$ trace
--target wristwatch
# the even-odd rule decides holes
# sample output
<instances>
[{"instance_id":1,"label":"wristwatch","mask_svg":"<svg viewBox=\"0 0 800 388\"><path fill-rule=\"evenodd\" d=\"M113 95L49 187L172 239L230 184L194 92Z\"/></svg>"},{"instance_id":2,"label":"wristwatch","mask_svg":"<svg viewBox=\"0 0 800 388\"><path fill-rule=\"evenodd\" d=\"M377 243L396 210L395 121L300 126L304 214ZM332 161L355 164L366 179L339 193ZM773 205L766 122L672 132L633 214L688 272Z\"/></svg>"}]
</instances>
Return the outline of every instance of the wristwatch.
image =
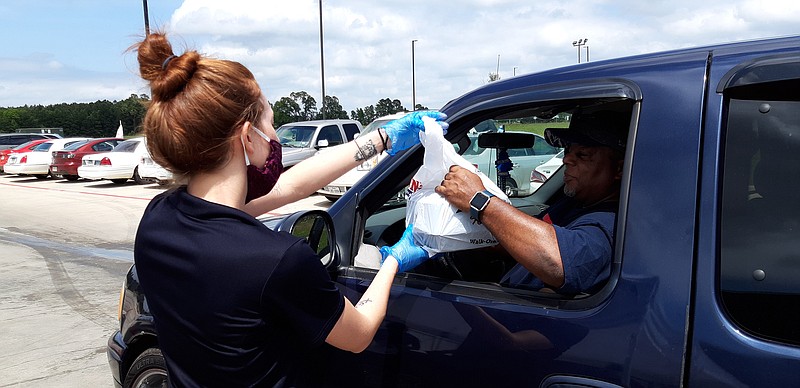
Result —
<instances>
[{"instance_id":1,"label":"wristwatch","mask_svg":"<svg viewBox=\"0 0 800 388\"><path fill-rule=\"evenodd\" d=\"M480 222L480 216L481 214L489 204L491 198L496 196L486 189L475 194L470 201L470 218Z\"/></svg>"}]
</instances>

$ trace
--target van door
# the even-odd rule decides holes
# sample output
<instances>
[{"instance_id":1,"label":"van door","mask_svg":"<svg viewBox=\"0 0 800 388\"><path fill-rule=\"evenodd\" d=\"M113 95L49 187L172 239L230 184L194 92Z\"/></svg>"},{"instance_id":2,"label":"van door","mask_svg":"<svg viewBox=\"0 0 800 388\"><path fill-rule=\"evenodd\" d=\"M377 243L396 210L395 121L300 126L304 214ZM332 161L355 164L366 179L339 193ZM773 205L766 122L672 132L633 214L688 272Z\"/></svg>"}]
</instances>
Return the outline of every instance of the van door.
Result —
<instances>
[{"instance_id":1,"label":"van door","mask_svg":"<svg viewBox=\"0 0 800 388\"><path fill-rule=\"evenodd\" d=\"M600 290L589 294L567 295L508 286L501 279L515 263L502 255L483 252L459 252L432 260L410 273L398 274L391 295L386 318L371 346L359 356L336 352L331 358L331 382L341 378L352 386L543 386L579 383L583 386L680 385L682 372L694 244L692 234L695 218L698 144L707 52L693 53L586 67L586 71L564 70L518 77L503 83L493 84L457 99L442 109L449 117L448 139L466 150L469 129L486 120L502 121L507 129L535 116L543 121L575 112L578 108L616 104L627 106L630 122L614 253L607 282ZM397 241L404 228L405 203L389 200L396 192L403 192L422 161L421 147L387 159L329 209L336 223L337 244L341 260L333 275L351 300L358 300L377 270L355 264L361 255ZM516 207L534 217L560 196L563 172L558 172L531 194L514 200Z\"/></svg>"},{"instance_id":2,"label":"van door","mask_svg":"<svg viewBox=\"0 0 800 388\"><path fill-rule=\"evenodd\" d=\"M711 75L712 85L719 85L709 93L704 152L703 196L701 200L696 293L688 382L694 386L797 386L800 380L800 233L800 142L800 52L796 39L794 44L774 50L745 54L733 52L715 54Z\"/></svg>"}]
</instances>

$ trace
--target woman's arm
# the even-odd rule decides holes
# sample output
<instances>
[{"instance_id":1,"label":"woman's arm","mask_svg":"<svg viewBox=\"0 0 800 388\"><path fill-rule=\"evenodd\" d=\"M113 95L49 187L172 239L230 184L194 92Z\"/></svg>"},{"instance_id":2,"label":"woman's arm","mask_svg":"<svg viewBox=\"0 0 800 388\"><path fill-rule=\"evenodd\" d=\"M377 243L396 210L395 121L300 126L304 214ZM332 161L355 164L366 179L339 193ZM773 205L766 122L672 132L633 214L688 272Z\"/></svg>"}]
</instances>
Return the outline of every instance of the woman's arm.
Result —
<instances>
[{"instance_id":1,"label":"woman's arm","mask_svg":"<svg viewBox=\"0 0 800 388\"><path fill-rule=\"evenodd\" d=\"M345 297L345 307L343 312L336 324L326 339L327 343L337 348L357 353L363 352L371 342L385 316L391 287L394 277L398 269L398 261L390 255L384 262L371 284L363 295L359 302L353 305Z\"/></svg>"},{"instance_id":2,"label":"woman's arm","mask_svg":"<svg viewBox=\"0 0 800 388\"><path fill-rule=\"evenodd\" d=\"M348 171L356 167L366 160L385 150L381 138L387 139L387 146L392 145L383 128L379 128L377 131L361 136L347 143L333 147L324 152L302 161L284 172L280 177L275 186L267 195L254 199L245 205L245 211L253 216L257 216L285 205L307 197Z\"/></svg>"},{"instance_id":3,"label":"woman's arm","mask_svg":"<svg viewBox=\"0 0 800 388\"><path fill-rule=\"evenodd\" d=\"M383 264L370 285L358 303L354 307L349 301L345 300L345 309L334 327L326 339L328 343L338 348L358 353L364 350L372 340L385 316L391 287L394 276L397 272L404 272L412 269L429 258L426 251L414 243L413 224L406 228L400 240L391 247L385 246L381 248L381 254L384 259Z\"/></svg>"},{"instance_id":4,"label":"woman's arm","mask_svg":"<svg viewBox=\"0 0 800 388\"><path fill-rule=\"evenodd\" d=\"M434 111L416 111L408 114L401 118L390 122L372 133L361 136L348 143L334 147L327 151L299 163L282 174L275 186L269 193L246 204L244 210L253 216L257 216L287 204L307 197L364 161L384 151L392 155L419 143L419 132L425 130L422 117L430 117L438 121L445 130L449 124L443 121L447 116L442 113Z\"/></svg>"}]
</instances>

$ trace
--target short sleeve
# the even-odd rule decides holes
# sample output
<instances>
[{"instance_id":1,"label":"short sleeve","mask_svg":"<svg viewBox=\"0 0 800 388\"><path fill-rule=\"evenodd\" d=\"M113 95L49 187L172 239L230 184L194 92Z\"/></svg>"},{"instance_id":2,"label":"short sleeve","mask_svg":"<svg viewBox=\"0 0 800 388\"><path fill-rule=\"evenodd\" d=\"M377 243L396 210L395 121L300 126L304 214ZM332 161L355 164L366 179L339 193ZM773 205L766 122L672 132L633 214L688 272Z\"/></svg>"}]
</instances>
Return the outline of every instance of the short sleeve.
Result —
<instances>
[{"instance_id":1,"label":"short sleeve","mask_svg":"<svg viewBox=\"0 0 800 388\"><path fill-rule=\"evenodd\" d=\"M344 309L344 301L343 296L313 251L304 241L300 240L288 248L284 256L268 280L262 295L262 305L267 313L287 331L287 335L295 335L292 342L301 347L305 347L317 345L324 341L337 322Z\"/></svg>"},{"instance_id":2,"label":"short sleeve","mask_svg":"<svg viewBox=\"0 0 800 388\"><path fill-rule=\"evenodd\" d=\"M573 294L583 292L593 292L607 280L610 274L610 265L613 254L613 245L615 213L599 212L590 214L579 218L566 227L554 226L564 269L565 283L557 292Z\"/></svg>"}]
</instances>

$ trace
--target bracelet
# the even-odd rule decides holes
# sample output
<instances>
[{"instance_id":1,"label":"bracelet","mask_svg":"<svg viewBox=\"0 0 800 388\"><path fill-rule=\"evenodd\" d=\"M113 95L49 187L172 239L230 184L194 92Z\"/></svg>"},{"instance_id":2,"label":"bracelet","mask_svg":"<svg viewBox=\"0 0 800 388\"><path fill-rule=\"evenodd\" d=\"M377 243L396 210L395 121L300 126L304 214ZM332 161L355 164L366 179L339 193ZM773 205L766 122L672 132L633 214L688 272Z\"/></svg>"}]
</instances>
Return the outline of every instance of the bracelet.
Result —
<instances>
[{"instance_id":1,"label":"bracelet","mask_svg":"<svg viewBox=\"0 0 800 388\"><path fill-rule=\"evenodd\" d=\"M379 136L381 140L384 150L388 152L387 141L387 139L385 138L384 137L381 131L384 128L379 128L378 131ZM389 138L388 137L388 133L386 137Z\"/></svg>"}]
</instances>

